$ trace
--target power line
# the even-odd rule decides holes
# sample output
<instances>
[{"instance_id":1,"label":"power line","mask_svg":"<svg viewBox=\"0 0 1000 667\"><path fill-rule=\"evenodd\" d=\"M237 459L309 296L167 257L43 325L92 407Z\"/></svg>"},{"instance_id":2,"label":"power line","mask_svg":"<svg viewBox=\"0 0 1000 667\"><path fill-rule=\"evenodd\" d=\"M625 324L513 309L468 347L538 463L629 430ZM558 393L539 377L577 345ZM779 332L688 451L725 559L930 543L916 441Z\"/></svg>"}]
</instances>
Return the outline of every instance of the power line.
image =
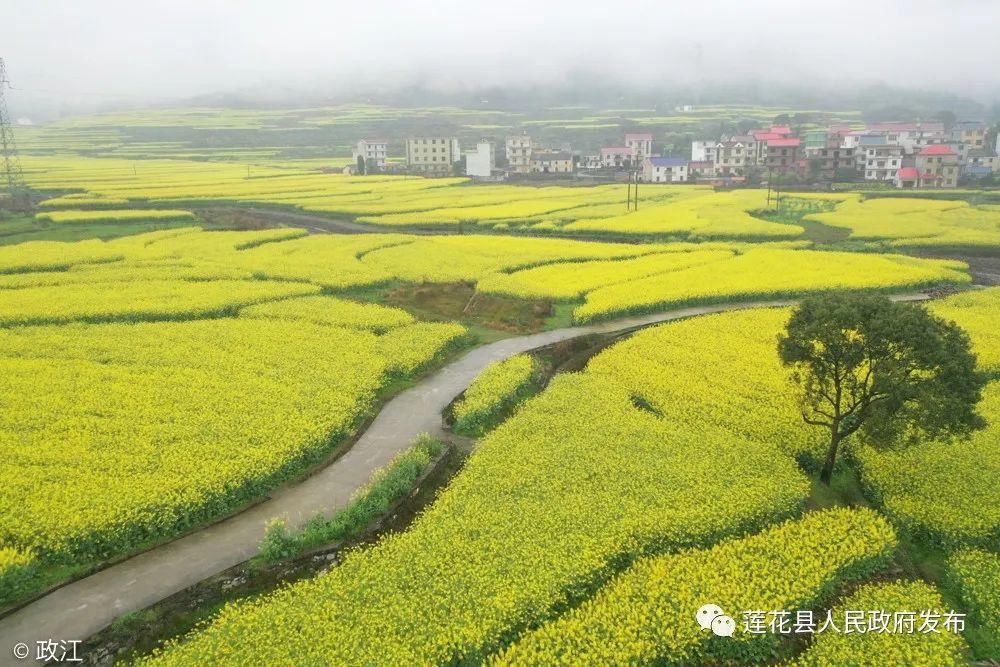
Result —
<instances>
[{"instance_id":1,"label":"power line","mask_svg":"<svg viewBox=\"0 0 1000 667\"><path fill-rule=\"evenodd\" d=\"M3 58L0 56L0 153L3 163L3 173L12 208L16 209L21 208L30 209L31 205L30 195L24 180L5 97L5 88L12 88L6 70Z\"/></svg>"}]
</instances>

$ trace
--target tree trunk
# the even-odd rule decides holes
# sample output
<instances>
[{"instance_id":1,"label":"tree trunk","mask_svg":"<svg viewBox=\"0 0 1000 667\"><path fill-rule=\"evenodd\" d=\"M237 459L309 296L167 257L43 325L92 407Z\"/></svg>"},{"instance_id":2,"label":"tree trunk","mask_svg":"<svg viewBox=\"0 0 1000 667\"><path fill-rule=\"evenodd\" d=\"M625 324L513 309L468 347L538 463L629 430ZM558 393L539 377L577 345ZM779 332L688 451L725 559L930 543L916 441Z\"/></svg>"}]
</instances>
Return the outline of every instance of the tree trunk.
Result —
<instances>
[{"instance_id":1,"label":"tree trunk","mask_svg":"<svg viewBox=\"0 0 1000 667\"><path fill-rule=\"evenodd\" d=\"M836 461L836 457L839 444L841 437L839 431L839 426L835 425L831 430L831 441L826 460L820 474L820 480L824 485L830 486L832 476Z\"/></svg>"}]
</instances>

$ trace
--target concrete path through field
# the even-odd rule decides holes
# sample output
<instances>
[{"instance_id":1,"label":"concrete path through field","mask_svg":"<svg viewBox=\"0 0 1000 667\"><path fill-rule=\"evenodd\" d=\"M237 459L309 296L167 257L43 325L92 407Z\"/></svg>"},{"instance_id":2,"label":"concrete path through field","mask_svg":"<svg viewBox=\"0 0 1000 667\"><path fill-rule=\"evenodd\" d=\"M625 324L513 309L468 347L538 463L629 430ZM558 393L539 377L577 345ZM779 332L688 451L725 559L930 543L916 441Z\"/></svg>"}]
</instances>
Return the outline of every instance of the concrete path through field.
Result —
<instances>
[{"instance_id":1,"label":"concrete path through field","mask_svg":"<svg viewBox=\"0 0 1000 667\"><path fill-rule=\"evenodd\" d=\"M736 309L787 306L792 300L693 307L510 338L478 347L388 402L356 443L339 459L302 482L276 491L268 500L230 518L64 586L0 620L0 664L15 663L11 654L16 643L25 642L34 649L36 639L84 639L108 626L117 616L144 608L254 556L267 522L274 517L283 517L291 527L298 527L321 511L328 515L345 505L354 493L370 479L371 474L409 446L420 433L442 433L441 411L490 363L520 353L583 335L624 331L660 322ZM892 297L898 300L919 300L928 298L921 293Z\"/></svg>"}]
</instances>

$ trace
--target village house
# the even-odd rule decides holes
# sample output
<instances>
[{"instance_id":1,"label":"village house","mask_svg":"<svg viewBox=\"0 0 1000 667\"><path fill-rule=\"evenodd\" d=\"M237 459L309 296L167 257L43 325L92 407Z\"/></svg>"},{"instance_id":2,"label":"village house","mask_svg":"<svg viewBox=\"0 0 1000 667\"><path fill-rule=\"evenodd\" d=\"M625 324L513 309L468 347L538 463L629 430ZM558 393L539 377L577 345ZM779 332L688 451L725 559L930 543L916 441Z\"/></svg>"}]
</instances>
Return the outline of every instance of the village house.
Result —
<instances>
[{"instance_id":1,"label":"village house","mask_svg":"<svg viewBox=\"0 0 1000 667\"><path fill-rule=\"evenodd\" d=\"M990 166L976 165L968 165L968 164L962 167L962 175L967 178L977 180L993 175L993 170Z\"/></svg>"},{"instance_id":2,"label":"village house","mask_svg":"<svg viewBox=\"0 0 1000 667\"><path fill-rule=\"evenodd\" d=\"M719 142L716 140L695 140L692 142L691 161L698 162L710 161L714 153L715 145Z\"/></svg>"},{"instance_id":3,"label":"village house","mask_svg":"<svg viewBox=\"0 0 1000 667\"><path fill-rule=\"evenodd\" d=\"M811 150L821 149L827 147L829 132L824 129L813 129L805 132L802 137L802 143L803 151L807 154Z\"/></svg>"},{"instance_id":4,"label":"village house","mask_svg":"<svg viewBox=\"0 0 1000 667\"><path fill-rule=\"evenodd\" d=\"M959 121L953 127L951 133L951 139L966 146L971 150L984 148L987 128L986 123L979 121Z\"/></svg>"},{"instance_id":5,"label":"village house","mask_svg":"<svg viewBox=\"0 0 1000 667\"><path fill-rule=\"evenodd\" d=\"M824 131L809 131L806 138L806 144L803 151L809 172L823 178L834 178L838 172L855 171L856 166L855 161L854 149L843 146L841 135L837 133L828 133Z\"/></svg>"},{"instance_id":6,"label":"village house","mask_svg":"<svg viewBox=\"0 0 1000 667\"><path fill-rule=\"evenodd\" d=\"M532 141L530 136L524 134L517 136L510 136L506 138L506 155L508 163L508 168L510 172L525 174L530 172L531 165L532 145Z\"/></svg>"},{"instance_id":7,"label":"village house","mask_svg":"<svg viewBox=\"0 0 1000 667\"><path fill-rule=\"evenodd\" d=\"M882 144L865 146L864 169L864 179L870 181L895 181L898 171L902 166L904 150L902 146L895 144Z\"/></svg>"},{"instance_id":8,"label":"village house","mask_svg":"<svg viewBox=\"0 0 1000 667\"><path fill-rule=\"evenodd\" d=\"M747 163L747 152L746 147L742 142L729 140L718 142L715 147L712 159L716 176L743 175Z\"/></svg>"},{"instance_id":9,"label":"village house","mask_svg":"<svg viewBox=\"0 0 1000 667\"><path fill-rule=\"evenodd\" d=\"M993 172L1000 171L1000 159L990 150L979 148L981 149L973 149L969 150L966 158L965 165L967 169L973 167L979 168L984 167L988 168Z\"/></svg>"},{"instance_id":10,"label":"village house","mask_svg":"<svg viewBox=\"0 0 1000 667\"><path fill-rule=\"evenodd\" d=\"M784 137L776 139L768 139L767 144L767 153L765 165L770 172L785 173L802 170L803 166L802 161L801 142L799 138L791 137Z\"/></svg>"},{"instance_id":11,"label":"village house","mask_svg":"<svg viewBox=\"0 0 1000 667\"><path fill-rule=\"evenodd\" d=\"M635 158L635 150L631 147L606 147L601 149L601 162L603 167L608 168L629 168L633 165Z\"/></svg>"},{"instance_id":12,"label":"village house","mask_svg":"<svg viewBox=\"0 0 1000 667\"><path fill-rule=\"evenodd\" d=\"M918 187L919 181L919 172L916 167L903 167L898 170L895 179L895 184L897 188L913 188Z\"/></svg>"},{"instance_id":13,"label":"village house","mask_svg":"<svg viewBox=\"0 0 1000 667\"><path fill-rule=\"evenodd\" d=\"M942 122L886 122L884 123L870 123L866 129L866 134L882 136L884 143L901 146L906 154L913 154L927 145L944 142L948 139Z\"/></svg>"},{"instance_id":14,"label":"village house","mask_svg":"<svg viewBox=\"0 0 1000 667\"><path fill-rule=\"evenodd\" d=\"M579 158L577 165L579 169L585 169L589 170L594 169L599 169L603 167L602 158L600 154L594 154L590 155L584 155Z\"/></svg>"},{"instance_id":15,"label":"village house","mask_svg":"<svg viewBox=\"0 0 1000 667\"><path fill-rule=\"evenodd\" d=\"M690 161L688 164L688 179L715 177L714 165L711 160L704 160L702 161Z\"/></svg>"},{"instance_id":16,"label":"village house","mask_svg":"<svg viewBox=\"0 0 1000 667\"><path fill-rule=\"evenodd\" d=\"M922 149L916 156L916 168L919 173L919 187L953 188L957 186L959 170L957 153L950 147L946 145L931 145Z\"/></svg>"},{"instance_id":17,"label":"village house","mask_svg":"<svg viewBox=\"0 0 1000 667\"><path fill-rule=\"evenodd\" d=\"M635 160L640 162L646 158L652 156L652 143L653 139L652 134L646 133L627 133L625 136L625 146L633 149Z\"/></svg>"},{"instance_id":18,"label":"village house","mask_svg":"<svg viewBox=\"0 0 1000 667\"><path fill-rule=\"evenodd\" d=\"M357 142L355 147L352 151L352 159L356 164L359 157L363 159L366 165L366 169L376 168L380 169L384 169L386 165L387 155L387 141L383 139L362 139Z\"/></svg>"},{"instance_id":19,"label":"village house","mask_svg":"<svg viewBox=\"0 0 1000 667\"><path fill-rule=\"evenodd\" d=\"M531 164L530 168L532 173L573 173L574 166L572 154L568 152L556 151L546 151L544 152L537 152L532 155Z\"/></svg>"},{"instance_id":20,"label":"village house","mask_svg":"<svg viewBox=\"0 0 1000 667\"><path fill-rule=\"evenodd\" d=\"M465 159L465 175L476 178L490 178L495 170L495 149L493 143L482 139L477 145L475 151L465 151L464 155Z\"/></svg>"},{"instance_id":21,"label":"village house","mask_svg":"<svg viewBox=\"0 0 1000 667\"><path fill-rule=\"evenodd\" d=\"M752 162L757 165L762 165L766 164L767 158L767 145L768 141L780 139L784 138L784 135L766 130L753 131L752 136L755 143L755 148Z\"/></svg>"},{"instance_id":22,"label":"village house","mask_svg":"<svg viewBox=\"0 0 1000 667\"><path fill-rule=\"evenodd\" d=\"M453 174L454 164L461 158L460 146L456 137L416 137L407 139L406 144L406 159L409 170L429 176L444 176Z\"/></svg>"},{"instance_id":23,"label":"village house","mask_svg":"<svg viewBox=\"0 0 1000 667\"><path fill-rule=\"evenodd\" d=\"M752 166L758 164L756 155L757 149L757 142L752 133L744 135L734 135L728 138L733 141L743 144L745 156L745 166Z\"/></svg>"},{"instance_id":24,"label":"village house","mask_svg":"<svg viewBox=\"0 0 1000 667\"><path fill-rule=\"evenodd\" d=\"M681 158L655 157L650 157L643 160L642 167L642 181L650 183L668 183L687 182L689 175L688 169L689 165L688 161Z\"/></svg>"}]
</instances>

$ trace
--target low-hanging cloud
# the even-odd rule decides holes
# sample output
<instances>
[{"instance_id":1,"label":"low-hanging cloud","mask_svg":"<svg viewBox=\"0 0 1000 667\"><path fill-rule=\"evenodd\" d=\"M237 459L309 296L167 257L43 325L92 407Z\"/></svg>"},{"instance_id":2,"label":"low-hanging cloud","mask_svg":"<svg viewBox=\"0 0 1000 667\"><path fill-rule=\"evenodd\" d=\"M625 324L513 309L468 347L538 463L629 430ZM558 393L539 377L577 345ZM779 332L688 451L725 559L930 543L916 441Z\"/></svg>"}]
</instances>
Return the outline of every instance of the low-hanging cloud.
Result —
<instances>
[{"instance_id":1,"label":"low-hanging cloud","mask_svg":"<svg viewBox=\"0 0 1000 667\"><path fill-rule=\"evenodd\" d=\"M210 0L145 1L2 0L7 5L0 28L0 51L23 98L167 100L235 90L334 90L345 94L414 86L443 91L565 83L586 74L635 86L736 81L747 78L789 84L830 86L842 82L873 83L941 90L992 100L1000 85L995 62L995 33L1000 20L1000 3L957 0L945 3L922 0L847 1L836 4L737 0L709 2L585 2L564 0L487 2L446 0L424 3L346 0L261 2Z\"/></svg>"}]
</instances>

